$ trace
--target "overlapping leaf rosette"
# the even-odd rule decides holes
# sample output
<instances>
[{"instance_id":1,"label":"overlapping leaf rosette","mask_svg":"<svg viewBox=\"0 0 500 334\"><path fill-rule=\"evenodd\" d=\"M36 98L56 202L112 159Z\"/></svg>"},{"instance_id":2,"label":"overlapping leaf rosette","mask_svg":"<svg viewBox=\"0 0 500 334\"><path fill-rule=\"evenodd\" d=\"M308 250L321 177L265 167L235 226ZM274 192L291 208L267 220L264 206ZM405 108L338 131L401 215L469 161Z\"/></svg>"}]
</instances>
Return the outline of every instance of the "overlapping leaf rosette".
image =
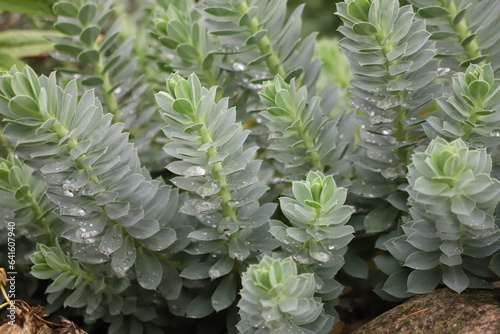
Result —
<instances>
[{"instance_id":1,"label":"overlapping leaf rosette","mask_svg":"<svg viewBox=\"0 0 500 334\"><path fill-rule=\"evenodd\" d=\"M491 286L486 279L496 277L500 272L498 251L500 247L500 229L494 215L495 209L500 200L500 182L490 176L492 165L491 159L484 149L470 150L460 138L450 143L441 138L434 139L425 151L414 154L412 163L409 167L408 186L411 219L401 226L404 234L385 243L390 253L406 267L413 270L402 269L393 273L385 283L384 290L398 297L407 297L397 292L405 289L397 288L398 282L402 282L408 293L426 293L435 289L438 284L443 283L455 291L460 292L469 287L477 288ZM391 266L376 261L384 272Z\"/></svg>"},{"instance_id":2,"label":"overlapping leaf rosette","mask_svg":"<svg viewBox=\"0 0 500 334\"><path fill-rule=\"evenodd\" d=\"M347 245L353 238L354 228L346 223L354 211L352 207L344 205L347 193L346 188L338 188L332 176L326 176L319 172L310 172L305 181L294 181L292 187L294 198L284 197L280 198L280 207L292 226L277 222L270 231L279 242L284 252L293 256L296 261L300 263L302 269L316 273L317 288L324 301L336 299L342 288L340 284L333 279L344 263L344 255L347 249Z\"/></svg>"},{"instance_id":3,"label":"overlapping leaf rosette","mask_svg":"<svg viewBox=\"0 0 500 334\"><path fill-rule=\"evenodd\" d=\"M333 322L332 317L325 315L321 301L318 297L314 297L315 287L315 281L313 273L305 273L299 274L295 263L291 257L283 259L276 259L266 256L257 264L250 265L248 269L242 276L242 282L241 299L238 304L240 311L241 320L237 326L240 333L244 334L257 333L262 334L271 333L275 334L282 333L296 333L306 334L330 332Z\"/></svg>"}]
</instances>

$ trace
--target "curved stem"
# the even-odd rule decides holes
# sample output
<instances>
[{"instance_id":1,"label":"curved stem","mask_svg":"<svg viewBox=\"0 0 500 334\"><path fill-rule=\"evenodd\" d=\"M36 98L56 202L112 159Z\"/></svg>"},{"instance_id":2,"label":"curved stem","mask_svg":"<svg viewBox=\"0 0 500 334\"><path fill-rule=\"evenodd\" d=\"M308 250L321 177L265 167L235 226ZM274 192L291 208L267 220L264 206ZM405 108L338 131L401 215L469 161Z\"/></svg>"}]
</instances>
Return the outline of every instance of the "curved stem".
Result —
<instances>
[{"instance_id":1,"label":"curved stem","mask_svg":"<svg viewBox=\"0 0 500 334\"><path fill-rule=\"evenodd\" d=\"M46 232L46 238L45 238L47 246L55 246L55 238L54 238L51 230L50 223L46 218L42 209L39 205L37 200L32 194L29 190L25 196L25 197L30 206L34 213L37 221L43 228Z\"/></svg>"},{"instance_id":2,"label":"curved stem","mask_svg":"<svg viewBox=\"0 0 500 334\"><path fill-rule=\"evenodd\" d=\"M271 73L275 75L279 75L283 78L285 78L287 74L281 63L281 61L278 55L276 49L275 51L271 45L271 42L268 36L264 35L261 39L258 40L257 45L261 54L261 55L265 55L270 54L265 60L268 68ZM252 35L261 30L261 25L257 17L253 17L251 21L247 25ZM242 15L246 13L249 9L247 1L243 0L236 8Z\"/></svg>"},{"instance_id":3,"label":"curved stem","mask_svg":"<svg viewBox=\"0 0 500 334\"><path fill-rule=\"evenodd\" d=\"M237 221L235 208L229 205L231 198L231 191L227 187L227 181L226 176L220 173L222 169L222 162L218 162L213 165L212 172L212 177L220 183L220 190L219 194L222 198L222 202L221 204L224 217L231 217L235 221ZM198 130L204 144L213 142L213 140L205 125ZM217 153L216 147L212 146L207 152L209 158L215 156ZM196 118L195 122L200 122L202 121Z\"/></svg>"},{"instance_id":4,"label":"curved stem","mask_svg":"<svg viewBox=\"0 0 500 334\"><path fill-rule=\"evenodd\" d=\"M394 122L395 131L393 135L397 142L404 142L408 140L408 134L407 127L405 123L406 119L406 109L400 105L391 109L396 111L397 115ZM386 58L388 53L394 49L394 45L390 42L389 38L385 38L387 32L381 30L375 37L378 43L383 47L382 52ZM408 147L400 147L395 150L395 152L398 158L399 162L406 165L410 163L411 152ZM385 63L388 73L389 71L389 67L398 63L398 58L391 61L387 60ZM402 74L394 75L387 74L387 80L396 80L401 78ZM404 96L402 92L398 91L399 92L391 92L391 95L398 96L401 101L404 100Z\"/></svg>"},{"instance_id":5,"label":"curved stem","mask_svg":"<svg viewBox=\"0 0 500 334\"><path fill-rule=\"evenodd\" d=\"M13 150L9 144L10 143L5 137L3 133L3 128L0 124L0 148L4 150L8 154L12 153Z\"/></svg>"},{"instance_id":6,"label":"curved stem","mask_svg":"<svg viewBox=\"0 0 500 334\"><path fill-rule=\"evenodd\" d=\"M442 6L446 8L450 14L449 15L449 20L450 26L457 34L459 42L463 41L467 37L471 35L470 29L466 22L465 17L457 24L453 24L454 17L458 14L458 10L455 4L455 0L447 1L440 0ZM462 46L466 55L467 59L472 59L482 56L479 45L476 38L473 38L471 42L466 45ZM484 60L478 64L485 64Z\"/></svg>"},{"instance_id":7,"label":"curved stem","mask_svg":"<svg viewBox=\"0 0 500 334\"><path fill-rule=\"evenodd\" d=\"M59 139L64 138L70 131L64 127L57 119L51 127L51 130L58 135ZM97 180L97 176L90 173L92 171L92 167L84 165L82 162L87 156L83 154L75 160L75 164L78 169L84 169L88 171L90 180ZM77 138L70 138L66 144L68 151L74 149L78 144Z\"/></svg>"},{"instance_id":8,"label":"curved stem","mask_svg":"<svg viewBox=\"0 0 500 334\"><path fill-rule=\"evenodd\" d=\"M115 94L112 92L113 86L109 77L107 73L104 72L104 64L101 58L99 61L94 67L94 75L102 79L103 83L101 86L102 94L106 104L108 112L112 113L115 122L120 122L121 118L120 113L118 107L118 102Z\"/></svg>"},{"instance_id":9,"label":"curved stem","mask_svg":"<svg viewBox=\"0 0 500 334\"><path fill-rule=\"evenodd\" d=\"M313 139L307 131L305 131L303 123L301 119L300 122L298 126L298 130L299 136L303 141L304 139L304 145L306 149L306 151L310 159L310 161L313 167L323 172L324 170L324 166L320 160L319 153L315 150L311 150L315 147ZM295 120L291 123L293 124L296 120Z\"/></svg>"}]
</instances>

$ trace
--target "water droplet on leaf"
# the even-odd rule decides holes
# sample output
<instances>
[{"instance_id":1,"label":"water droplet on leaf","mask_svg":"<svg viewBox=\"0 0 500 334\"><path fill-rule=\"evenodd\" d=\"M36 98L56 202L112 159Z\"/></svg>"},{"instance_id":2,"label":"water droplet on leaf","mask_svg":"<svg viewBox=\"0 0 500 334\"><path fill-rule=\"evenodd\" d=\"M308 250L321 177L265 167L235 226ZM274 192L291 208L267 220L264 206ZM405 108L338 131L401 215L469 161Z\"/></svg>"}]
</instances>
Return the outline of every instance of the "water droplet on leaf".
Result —
<instances>
[{"instance_id":1,"label":"water droplet on leaf","mask_svg":"<svg viewBox=\"0 0 500 334\"><path fill-rule=\"evenodd\" d=\"M68 190L66 190L63 192L64 196L70 197L74 197L75 196L73 192L72 191L67 189Z\"/></svg>"},{"instance_id":2,"label":"water droplet on leaf","mask_svg":"<svg viewBox=\"0 0 500 334\"><path fill-rule=\"evenodd\" d=\"M241 71L239 72L247 70L247 66L241 63L235 62L232 66L235 71Z\"/></svg>"},{"instance_id":3,"label":"water droplet on leaf","mask_svg":"<svg viewBox=\"0 0 500 334\"><path fill-rule=\"evenodd\" d=\"M203 168L199 166L192 166L185 170L184 175L187 176L201 176L205 175L207 171Z\"/></svg>"},{"instance_id":4,"label":"water droplet on leaf","mask_svg":"<svg viewBox=\"0 0 500 334\"><path fill-rule=\"evenodd\" d=\"M494 129L496 130L492 130L490 133L490 136L495 137L500 137L500 129Z\"/></svg>"}]
</instances>

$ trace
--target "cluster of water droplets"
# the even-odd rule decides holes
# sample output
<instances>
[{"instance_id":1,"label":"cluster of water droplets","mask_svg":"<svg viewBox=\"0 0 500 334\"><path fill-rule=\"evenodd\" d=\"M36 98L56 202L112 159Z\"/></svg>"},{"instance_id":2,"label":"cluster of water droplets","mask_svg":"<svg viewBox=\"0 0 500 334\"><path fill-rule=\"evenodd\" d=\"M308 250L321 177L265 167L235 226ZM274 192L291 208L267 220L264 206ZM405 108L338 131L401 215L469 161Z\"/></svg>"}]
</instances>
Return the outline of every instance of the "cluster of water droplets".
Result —
<instances>
[{"instance_id":1,"label":"cluster of water droplets","mask_svg":"<svg viewBox=\"0 0 500 334\"><path fill-rule=\"evenodd\" d=\"M491 137L500 137L500 129L495 129L491 131L490 134Z\"/></svg>"},{"instance_id":2,"label":"cluster of water droplets","mask_svg":"<svg viewBox=\"0 0 500 334\"><path fill-rule=\"evenodd\" d=\"M232 68L236 71L241 72L245 71L249 68L246 65L238 62L236 62L232 64Z\"/></svg>"},{"instance_id":3,"label":"cluster of water droplets","mask_svg":"<svg viewBox=\"0 0 500 334\"><path fill-rule=\"evenodd\" d=\"M198 166L191 166L184 171L184 175L189 177L192 176L202 176L207 174L207 170L202 167Z\"/></svg>"},{"instance_id":4,"label":"cluster of water droplets","mask_svg":"<svg viewBox=\"0 0 500 334\"><path fill-rule=\"evenodd\" d=\"M63 195L67 197L74 197L75 195L76 194L72 191L68 189L66 189L65 191L64 189Z\"/></svg>"},{"instance_id":5,"label":"cluster of water droplets","mask_svg":"<svg viewBox=\"0 0 500 334\"><path fill-rule=\"evenodd\" d=\"M194 205L195 210L199 213L202 213L215 210L218 208L218 205L215 203L207 201L196 201Z\"/></svg>"},{"instance_id":6,"label":"cluster of water droplets","mask_svg":"<svg viewBox=\"0 0 500 334\"><path fill-rule=\"evenodd\" d=\"M99 232L95 230L89 230L85 227L80 227L75 233L76 237L87 243L91 243L95 241L93 238L99 234Z\"/></svg>"},{"instance_id":7,"label":"cluster of water droplets","mask_svg":"<svg viewBox=\"0 0 500 334\"><path fill-rule=\"evenodd\" d=\"M234 53L239 51L239 48L240 47L229 44L222 44L218 49L219 52L223 52Z\"/></svg>"},{"instance_id":8,"label":"cluster of water droplets","mask_svg":"<svg viewBox=\"0 0 500 334\"><path fill-rule=\"evenodd\" d=\"M217 194L220 190L221 189L220 184L220 183L216 181L212 181L210 182L197 188L196 192L202 197L205 197Z\"/></svg>"},{"instance_id":9,"label":"cluster of water droplets","mask_svg":"<svg viewBox=\"0 0 500 334\"><path fill-rule=\"evenodd\" d=\"M385 116L379 115L375 116L374 116L369 119L371 124L374 125L381 124L385 124L389 123L393 121L393 119Z\"/></svg>"},{"instance_id":10,"label":"cluster of water droplets","mask_svg":"<svg viewBox=\"0 0 500 334\"><path fill-rule=\"evenodd\" d=\"M439 67L437 70L437 76L440 77L450 77L456 73L456 72L451 70L450 68L444 67Z\"/></svg>"},{"instance_id":11,"label":"cluster of water droplets","mask_svg":"<svg viewBox=\"0 0 500 334\"><path fill-rule=\"evenodd\" d=\"M397 167L391 167L386 169L381 172L382 176L386 178L387 179L396 179L401 177L405 177L406 173L406 168L401 166Z\"/></svg>"},{"instance_id":12,"label":"cluster of water droplets","mask_svg":"<svg viewBox=\"0 0 500 334\"><path fill-rule=\"evenodd\" d=\"M390 95L385 98L385 99L377 101L376 105L377 105L378 108L386 110L394 108L400 105L401 105L401 100L399 96L397 95Z\"/></svg>"},{"instance_id":13,"label":"cluster of water droplets","mask_svg":"<svg viewBox=\"0 0 500 334\"><path fill-rule=\"evenodd\" d=\"M300 263L305 264L312 264L313 262L310 256L304 254L298 253L294 255L293 254L293 259Z\"/></svg>"},{"instance_id":14,"label":"cluster of water droplets","mask_svg":"<svg viewBox=\"0 0 500 334\"><path fill-rule=\"evenodd\" d=\"M382 127L376 130L378 131L378 132L383 135L389 135L393 134L393 129L388 127Z\"/></svg>"},{"instance_id":15,"label":"cluster of water droplets","mask_svg":"<svg viewBox=\"0 0 500 334\"><path fill-rule=\"evenodd\" d=\"M331 259L331 255L328 253L320 251L316 251L318 252L312 252L310 253L311 257L321 262L327 262Z\"/></svg>"},{"instance_id":16,"label":"cluster of water droplets","mask_svg":"<svg viewBox=\"0 0 500 334\"><path fill-rule=\"evenodd\" d=\"M87 212L85 209L75 206L64 206L60 208L60 213L61 215L72 216L80 216L78 217L84 216L88 213Z\"/></svg>"}]
</instances>

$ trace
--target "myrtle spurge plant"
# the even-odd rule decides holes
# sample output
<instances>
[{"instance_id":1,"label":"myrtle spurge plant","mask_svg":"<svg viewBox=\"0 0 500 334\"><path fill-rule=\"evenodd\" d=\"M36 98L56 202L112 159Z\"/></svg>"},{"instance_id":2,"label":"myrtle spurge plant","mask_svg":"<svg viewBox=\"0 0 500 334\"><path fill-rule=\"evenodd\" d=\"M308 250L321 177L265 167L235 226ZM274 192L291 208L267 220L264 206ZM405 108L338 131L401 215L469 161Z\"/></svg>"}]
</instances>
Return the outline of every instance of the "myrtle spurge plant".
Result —
<instances>
[{"instance_id":1,"label":"myrtle spurge plant","mask_svg":"<svg viewBox=\"0 0 500 334\"><path fill-rule=\"evenodd\" d=\"M314 275L310 273L298 274L296 265L292 258L278 259L273 259L269 257L264 257L259 264L252 264L242 276L242 282L241 299L238 304L240 310L241 320L237 326L238 330L243 333L328 333L332 325L332 318L324 315L319 298L314 298L315 284Z\"/></svg>"},{"instance_id":2,"label":"myrtle spurge plant","mask_svg":"<svg viewBox=\"0 0 500 334\"><path fill-rule=\"evenodd\" d=\"M493 215L500 200L500 181L491 177L492 162L485 149L470 150L460 138L450 143L441 138L432 141L425 151L414 154L412 163L409 167L408 187L410 210L410 219L401 226L404 233L400 236L386 242L386 247L393 256L411 270L404 269L391 275L385 284L392 285L390 292L406 290L410 293L424 293L432 291L441 282L459 293L468 287L487 287L488 283L483 278L495 278L493 257L500 248L499 236L500 232ZM397 284L407 284L403 289L393 286Z\"/></svg>"},{"instance_id":3,"label":"myrtle spurge plant","mask_svg":"<svg viewBox=\"0 0 500 334\"><path fill-rule=\"evenodd\" d=\"M336 15L340 18L339 38L322 38L320 51L316 50L316 33L303 37L302 5L287 14L287 0L161 0L142 2L133 11L112 0L57 0L43 18L30 21L52 42L50 56L34 69L15 58L13 67L0 63L0 260L8 259L7 244L14 242L22 252L17 256L19 277L37 282L23 292L23 299L45 292L48 312L82 315L82 327L86 332L131 333L329 333L340 319L336 310L344 287L370 286L380 297L395 301L446 286L459 293L466 289L489 288L500 275L500 98L498 40L500 2L492 0L471 1L383 0L346 0L337 4ZM324 69L318 55L328 64Z\"/></svg>"}]
</instances>

